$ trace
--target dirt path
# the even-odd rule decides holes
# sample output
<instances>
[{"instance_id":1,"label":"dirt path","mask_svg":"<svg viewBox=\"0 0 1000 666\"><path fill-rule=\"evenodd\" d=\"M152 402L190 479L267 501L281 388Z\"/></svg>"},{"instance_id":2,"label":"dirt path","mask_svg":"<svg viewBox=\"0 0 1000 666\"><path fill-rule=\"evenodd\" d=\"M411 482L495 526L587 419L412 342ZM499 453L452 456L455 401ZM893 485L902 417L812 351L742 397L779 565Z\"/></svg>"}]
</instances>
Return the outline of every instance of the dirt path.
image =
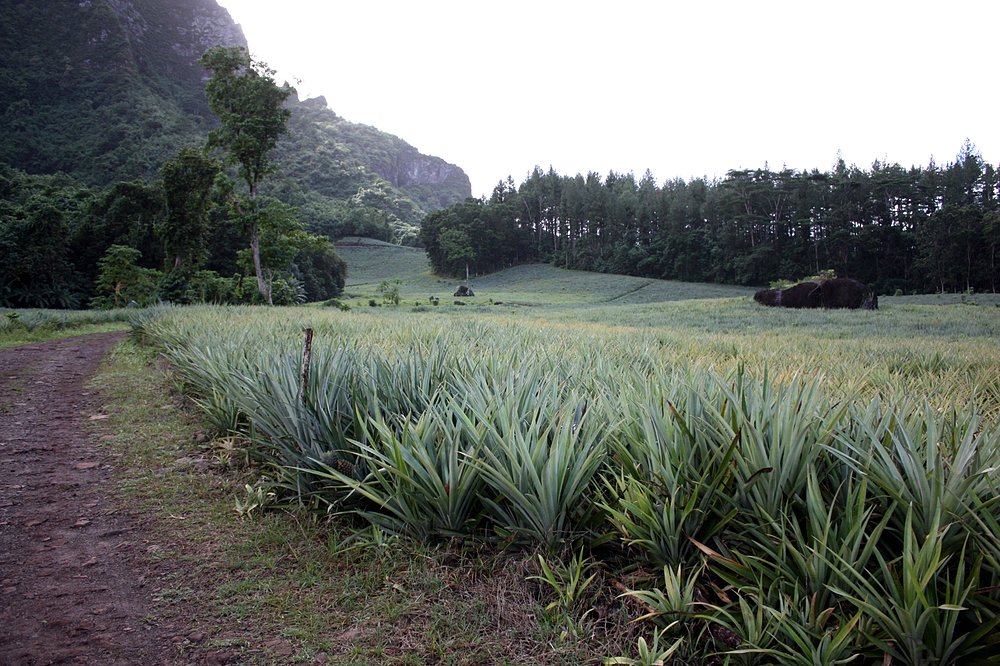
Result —
<instances>
[{"instance_id":1,"label":"dirt path","mask_svg":"<svg viewBox=\"0 0 1000 666\"><path fill-rule=\"evenodd\" d=\"M88 434L87 420L101 418L98 401L86 391L86 383L96 371L103 356L125 334L115 333L83 336L0 351L0 664L167 664L175 653L168 634L151 619L152 595L139 559L142 524L123 510L112 497L112 459Z\"/></svg>"}]
</instances>

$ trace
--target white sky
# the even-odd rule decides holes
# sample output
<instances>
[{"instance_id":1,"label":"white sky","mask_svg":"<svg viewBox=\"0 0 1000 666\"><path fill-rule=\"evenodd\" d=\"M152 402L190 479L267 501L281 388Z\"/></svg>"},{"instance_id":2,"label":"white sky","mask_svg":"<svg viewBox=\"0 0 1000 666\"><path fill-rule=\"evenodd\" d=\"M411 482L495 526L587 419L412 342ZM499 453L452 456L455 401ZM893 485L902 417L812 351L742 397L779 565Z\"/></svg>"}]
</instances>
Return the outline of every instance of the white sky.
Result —
<instances>
[{"instance_id":1,"label":"white sky","mask_svg":"<svg viewBox=\"0 0 1000 666\"><path fill-rule=\"evenodd\" d=\"M470 175L474 197L488 193L510 174L519 185L536 165L567 175L632 171L639 179L648 167L657 179L724 176L728 169L761 167L830 170L839 150L847 163L866 168L876 159L910 166L952 162L968 137L991 164L1000 158L1000 94L998 86L1000 3L996 0L766 0L606 1L518 0L485 3L474 0L218 0L243 27L252 53L297 87L301 98L325 95L331 109L348 120L374 126L463 168Z\"/></svg>"}]
</instances>

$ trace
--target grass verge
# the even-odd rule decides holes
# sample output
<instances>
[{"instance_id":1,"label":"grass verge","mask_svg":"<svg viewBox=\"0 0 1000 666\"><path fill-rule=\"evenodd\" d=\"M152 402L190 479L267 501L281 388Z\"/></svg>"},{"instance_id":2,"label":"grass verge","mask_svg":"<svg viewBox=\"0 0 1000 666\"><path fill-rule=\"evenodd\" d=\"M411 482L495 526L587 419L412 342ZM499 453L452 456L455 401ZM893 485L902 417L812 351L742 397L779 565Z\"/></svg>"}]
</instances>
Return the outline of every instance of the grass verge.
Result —
<instances>
[{"instance_id":1,"label":"grass verge","mask_svg":"<svg viewBox=\"0 0 1000 666\"><path fill-rule=\"evenodd\" d=\"M247 498L246 485L256 483L256 472L243 464L239 449L228 440L206 441L200 424L175 390L175 380L148 349L127 340L111 353L91 387L100 395L109 418L94 424L100 438L118 460L118 497L146 524L150 565L158 569L161 585L156 594L158 620L187 625L175 641L179 657L212 654L216 660L253 664L333 663L458 664L583 663L626 651L636 640L609 586L596 586L594 604L606 609L583 620L544 611L550 592L526 578L539 572L530 553L507 554L459 542L425 545L387 537L297 508L256 512L242 520L234 510L236 497Z\"/></svg>"},{"instance_id":2,"label":"grass verge","mask_svg":"<svg viewBox=\"0 0 1000 666\"><path fill-rule=\"evenodd\" d=\"M111 322L98 324L90 324L68 328L55 329L51 328L38 328L31 330L24 328L10 328L0 331L0 349L20 346L57 339L61 339L88 334L128 330L129 326L126 322Z\"/></svg>"}]
</instances>

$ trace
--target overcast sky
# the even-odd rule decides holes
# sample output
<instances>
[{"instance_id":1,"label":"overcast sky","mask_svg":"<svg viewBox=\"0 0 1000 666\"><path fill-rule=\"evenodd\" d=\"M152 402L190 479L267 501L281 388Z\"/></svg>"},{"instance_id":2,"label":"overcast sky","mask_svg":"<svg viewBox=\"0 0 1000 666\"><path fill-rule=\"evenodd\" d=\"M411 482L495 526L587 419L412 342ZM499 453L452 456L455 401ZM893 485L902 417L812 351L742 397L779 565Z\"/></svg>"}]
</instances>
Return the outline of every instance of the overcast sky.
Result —
<instances>
[{"instance_id":1,"label":"overcast sky","mask_svg":"<svg viewBox=\"0 0 1000 666\"><path fill-rule=\"evenodd\" d=\"M474 196L491 193L493 186L510 174L519 185L536 165L567 175L632 171L638 179L648 168L658 180L724 176L729 169L762 167L829 170L840 152L847 163L867 168L876 160L926 166L932 156L940 165L952 161L968 137L991 164L1000 160L1000 122L998 85L1000 4L997 0L686 1L569 2L544 0L498 2L415 0L218 0L244 29L252 54L270 64L306 98L323 95L337 115L395 134L422 151L461 166L471 178Z\"/></svg>"}]
</instances>

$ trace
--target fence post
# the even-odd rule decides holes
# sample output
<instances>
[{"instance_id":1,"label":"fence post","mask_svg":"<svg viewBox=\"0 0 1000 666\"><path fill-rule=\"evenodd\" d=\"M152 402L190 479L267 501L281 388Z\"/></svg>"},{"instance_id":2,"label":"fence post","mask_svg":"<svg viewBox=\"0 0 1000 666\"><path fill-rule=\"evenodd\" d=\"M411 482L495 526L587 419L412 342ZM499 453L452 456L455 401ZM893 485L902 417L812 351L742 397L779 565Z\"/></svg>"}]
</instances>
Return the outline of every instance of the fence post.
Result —
<instances>
[{"instance_id":1,"label":"fence post","mask_svg":"<svg viewBox=\"0 0 1000 666\"><path fill-rule=\"evenodd\" d=\"M314 332L312 328L304 328L305 339L300 374L300 384L298 400L299 404L304 405L308 386L312 341Z\"/></svg>"}]
</instances>

